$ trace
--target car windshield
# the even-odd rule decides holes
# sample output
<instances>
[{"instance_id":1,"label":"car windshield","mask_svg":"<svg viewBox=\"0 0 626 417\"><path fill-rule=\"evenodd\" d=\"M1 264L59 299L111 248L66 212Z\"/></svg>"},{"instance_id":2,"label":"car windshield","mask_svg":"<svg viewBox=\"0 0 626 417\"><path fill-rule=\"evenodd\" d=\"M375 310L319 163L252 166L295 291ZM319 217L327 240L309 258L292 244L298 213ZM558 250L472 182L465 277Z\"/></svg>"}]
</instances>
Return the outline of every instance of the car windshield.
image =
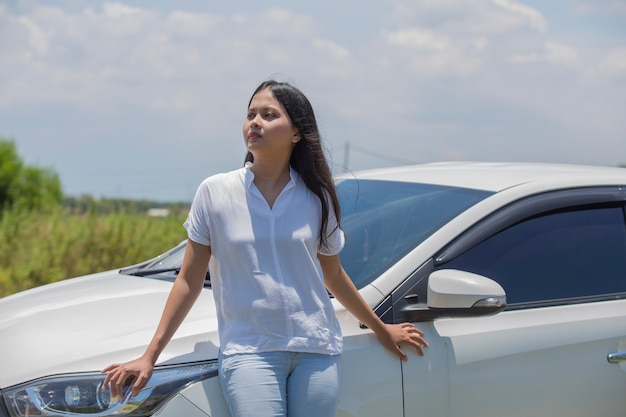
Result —
<instances>
[{"instance_id":1,"label":"car windshield","mask_svg":"<svg viewBox=\"0 0 626 417\"><path fill-rule=\"evenodd\" d=\"M491 192L427 184L389 181L348 179L337 183L337 191L342 213L341 225L346 237L346 244L341 253L342 264L350 277L359 289L368 284L438 229L465 210L492 193ZM146 264L120 271L124 273L143 276L164 276L175 277L180 269L186 244L182 243L169 252Z\"/></svg>"},{"instance_id":2,"label":"car windshield","mask_svg":"<svg viewBox=\"0 0 626 417\"><path fill-rule=\"evenodd\" d=\"M144 266L144 269L154 269L165 270L169 269L174 270L179 270L182 265L182 262L186 246L186 242L182 242L165 254L160 256Z\"/></svg>"},{"instance_id":3,"label":"car windshield","mask_svg":"<svg viewBox=\"0 0 626 417\"><path fill-rule=\"evenodd\" d=\"M491 192L428 184L386 181L376 180L361 180L351 179L337 183L337 189L342 211L341 225L346 237L346 244L341 253L341 259L345 270L359 289L365 286L441 227L462 212L491 194Z\"/></svg>"}]
</instances>

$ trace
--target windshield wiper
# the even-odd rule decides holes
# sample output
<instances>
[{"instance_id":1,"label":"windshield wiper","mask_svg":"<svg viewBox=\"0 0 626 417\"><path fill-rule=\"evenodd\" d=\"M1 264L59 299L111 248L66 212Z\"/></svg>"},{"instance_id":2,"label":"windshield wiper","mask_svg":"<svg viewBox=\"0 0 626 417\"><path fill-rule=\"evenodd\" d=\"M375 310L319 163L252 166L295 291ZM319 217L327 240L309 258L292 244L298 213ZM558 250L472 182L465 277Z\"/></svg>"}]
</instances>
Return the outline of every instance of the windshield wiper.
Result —
<instances>
[{"instance_id":1,"label":"windshield wiper","mask_svg":"<svg viewBox=\"0 0 626 417\"><path fill-rule=\"evenodd\" d=\"M131 273L127 273L130 275L142 277L167 273L170 272L174 272L176 276L180 271L182 267L170 267L172 268L149 269L139 270ZM205 277L204 288L211 288L210 275L209 271L207 271Z\"/></svg>"},{"instance_id":2,"label":"windshield wiper","mask_svg":"<svg viewBox=\"0 0 626 417\"><path fill-rule=\"evenodd\" d=\"M170 272L174 272L177 274L179 273L181 268L179 267L172 267L168 268L152 269L147 269L135 271L129 274L131 275L143 277L146 276L155 275Z\"/></svg>"}]
</instances>

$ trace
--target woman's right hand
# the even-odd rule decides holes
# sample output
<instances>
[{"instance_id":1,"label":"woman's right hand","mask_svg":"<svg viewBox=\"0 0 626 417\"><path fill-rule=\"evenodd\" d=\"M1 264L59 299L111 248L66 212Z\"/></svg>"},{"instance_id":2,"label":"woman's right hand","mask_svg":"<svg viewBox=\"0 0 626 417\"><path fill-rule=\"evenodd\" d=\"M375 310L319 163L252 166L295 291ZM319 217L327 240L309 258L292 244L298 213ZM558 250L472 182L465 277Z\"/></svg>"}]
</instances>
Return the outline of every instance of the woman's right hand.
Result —
<instances>
[{"instance_id":1,"label":"woman's right hand","mask_svg":"<svg viewBox=\"0 0 626 417\"><path fill-rule=\"evenodd\" d=\"M103 383L103 388L110 384L111 396L119 396L121 402L127 392L124 392L124 386L126 381L132 380L131 384L129 389L132 391L132 396L136 396L146 385L152 375L154 364L148 359L143 356L134 360L120 364L113 364L100 371L107 374Z\"/></svg>"},{"instance_id":2,"label":"woman's right hand","mask_svg":"<svg viewBox=\"0 0 626 417\"><path fill-rule=\"evenodd\" d=\"M100 372L107 374L103 383L103 388L110 386L111 396L119 396L121 401L128 392L124 392L124 385L130 385L132 396L136 396L146 385L152 375L153 369L159 355L182 322L200 293L203 287L207 269L211 256L211 247L188 240L181 270L176 279L171 289L160 321L154 336L143 355L136 359L125 363L109 365Z\"/></svg>"}]
</instances>

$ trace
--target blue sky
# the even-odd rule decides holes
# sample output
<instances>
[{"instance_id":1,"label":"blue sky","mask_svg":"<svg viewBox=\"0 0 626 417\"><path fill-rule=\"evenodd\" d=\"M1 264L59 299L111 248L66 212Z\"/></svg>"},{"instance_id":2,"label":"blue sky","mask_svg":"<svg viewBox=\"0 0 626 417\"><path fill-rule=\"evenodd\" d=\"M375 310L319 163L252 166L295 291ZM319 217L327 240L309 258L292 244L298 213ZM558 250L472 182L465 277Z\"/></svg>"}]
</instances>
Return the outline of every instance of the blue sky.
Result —
<instances>
[{"instance_id":1,"label":"blue sky","mask_svg":"<svg viewBox=\"0 0 626 417\"><path fill-rule=\"evenodd\" d=\"M65 0L55 1L4 1L0 2L0 136L14 140L25 162L55 169L60 175L66 194L77 196L144 198L165 201L190 200L199 182L208 175L241 167L245 152L241 131L249 95L260 82L272 76L293 82L307 94L315 108L334 172L415 163L457 160L558 162L615 166L626 163L626 0L526 0L338 0L254 2Z\"/></svg>"}]
</instances>

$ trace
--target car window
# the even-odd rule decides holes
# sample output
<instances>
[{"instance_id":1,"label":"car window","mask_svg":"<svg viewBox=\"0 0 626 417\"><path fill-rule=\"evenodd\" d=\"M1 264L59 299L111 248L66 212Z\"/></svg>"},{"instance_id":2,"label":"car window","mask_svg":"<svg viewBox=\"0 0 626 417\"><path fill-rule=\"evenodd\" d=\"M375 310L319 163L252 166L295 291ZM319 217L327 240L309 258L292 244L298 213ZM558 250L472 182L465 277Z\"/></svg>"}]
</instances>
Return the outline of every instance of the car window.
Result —
<instances>
[{"instance_id":1,"label":"car window","mask_svg":"<svg viewBox=\"0 0 626 417\"><path fill-rule=\"evenodd\" d=\"M494 235L452 260L438 267L464 270L486 276L500 283L506 292L509 308L520 308L527 304L552 302L556 300L571 302L576 299L626 293L626 227L623 208L617 205L605 206L581 207L542 214L522 221Z\"/></svg>"},{"instance_id":2,"label":"car window","mask_svg":"<svg viewBox=\"0 0 626 417\"><path fill-rule=\"evenodd\" d=\"M350 277L358 288L365 286L443 225L471 206L491 194L490 192L460 188L410 183L374 180L344 180L336 185L342 213L342 228L346 237L346 244L341 253L342 264Z\"/></svg>"}]
</instances>

